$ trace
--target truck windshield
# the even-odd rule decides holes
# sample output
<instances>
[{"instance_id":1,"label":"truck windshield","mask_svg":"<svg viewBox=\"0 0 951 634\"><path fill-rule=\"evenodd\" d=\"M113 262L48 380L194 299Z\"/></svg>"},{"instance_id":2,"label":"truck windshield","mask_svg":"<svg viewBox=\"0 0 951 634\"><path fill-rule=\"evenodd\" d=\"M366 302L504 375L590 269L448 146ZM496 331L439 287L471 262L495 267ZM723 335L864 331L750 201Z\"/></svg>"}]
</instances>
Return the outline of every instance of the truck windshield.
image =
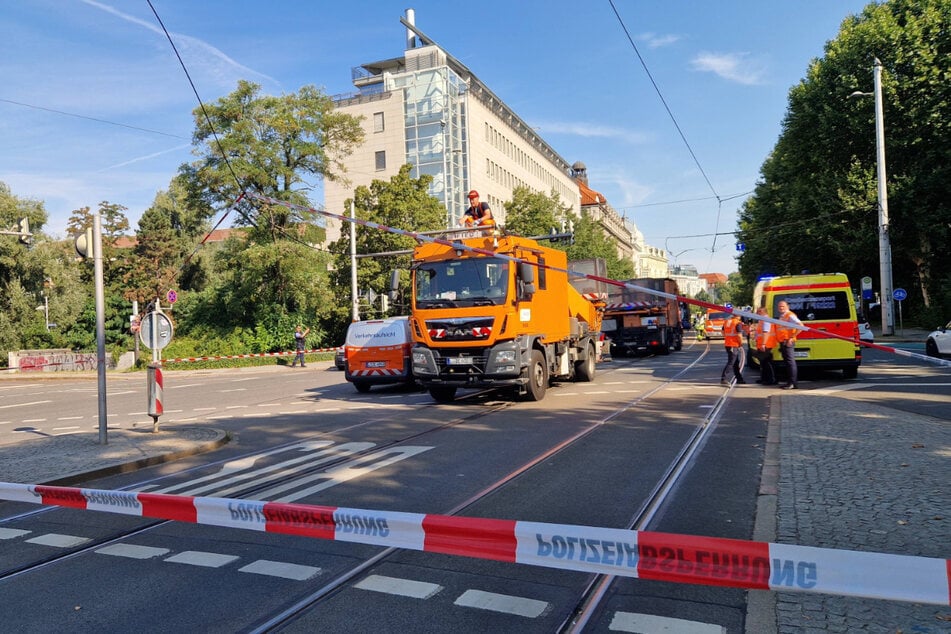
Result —
<instances>
[{"instance_id":1,"label":"truck windshield","mask_svg":"<svg viewBox=\"0 0 951 634\"><path fill-rule=\"evenodd\" d=\"M509 263L504 260L486 257L423 263L415 271L415 300L417 308L436 308L487 305L494 305L503 303L507 294Z\"/></svg>"}]
</instances>

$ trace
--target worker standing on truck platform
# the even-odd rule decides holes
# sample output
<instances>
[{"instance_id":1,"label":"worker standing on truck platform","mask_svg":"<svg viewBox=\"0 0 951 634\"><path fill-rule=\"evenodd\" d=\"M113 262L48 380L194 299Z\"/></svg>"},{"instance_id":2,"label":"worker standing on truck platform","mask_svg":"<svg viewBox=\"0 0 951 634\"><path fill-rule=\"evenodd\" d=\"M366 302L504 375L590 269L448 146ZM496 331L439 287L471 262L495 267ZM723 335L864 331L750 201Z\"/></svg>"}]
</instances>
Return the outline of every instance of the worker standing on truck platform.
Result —
<instances>
[{"instance_id":1,"label":"worker standing on truck platform","mask_svg":"<svg viewBox=\"0 0 951 634\"><path fill-rule=\"evenodd\" d=\"M727 357L727 361L721 373L721 384L725 385L729 385L730 381L727 377L728 372L732 372L738 385L746 383L742 375L741 361L742 347L742 335L745 327L739 316L735 314L731 314L725 322L723 326L724 344Z\"/></svg>"},{"instance_id":2,"label":"worker standing on truck platform","mask_svg":"<svg viewBox=\"0 0 951 634\"><path fill-rule=\"evenodd\" d=\"M471 190L468 194L470 205L467 209L463 217L463 224L468 227L473 226L492 226L495 224L492 212L488 204L479 201L479 193L475 190Z\"/></svg>"}]
</instances>

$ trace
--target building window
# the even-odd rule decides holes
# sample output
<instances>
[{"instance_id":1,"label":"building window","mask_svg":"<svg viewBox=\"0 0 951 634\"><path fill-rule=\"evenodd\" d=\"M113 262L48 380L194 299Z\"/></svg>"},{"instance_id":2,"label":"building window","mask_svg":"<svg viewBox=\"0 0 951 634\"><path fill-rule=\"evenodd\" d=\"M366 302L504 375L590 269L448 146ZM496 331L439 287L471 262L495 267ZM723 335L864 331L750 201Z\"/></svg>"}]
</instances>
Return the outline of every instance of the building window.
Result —
<instances>
[{"instance_id":1,"label":"building window","mask_svg":"<svg viewBox=\"0 0 951 634\"><path fill-rule=\"evenodd\" d=\"M376 151L375 154L375 167L377 171L382 171L386 169L386 160L385 151Z\"/></svg>"},{"instance_id":2,"label":"building window","mask_svg":"<svg viewBox=\"0 0 951 634\"><path fill-rule=\"evenodd\" d=\"M373 114L374 130L375 133L384 132L384 112L377 112Z\"/></svg>"}]
</instances>

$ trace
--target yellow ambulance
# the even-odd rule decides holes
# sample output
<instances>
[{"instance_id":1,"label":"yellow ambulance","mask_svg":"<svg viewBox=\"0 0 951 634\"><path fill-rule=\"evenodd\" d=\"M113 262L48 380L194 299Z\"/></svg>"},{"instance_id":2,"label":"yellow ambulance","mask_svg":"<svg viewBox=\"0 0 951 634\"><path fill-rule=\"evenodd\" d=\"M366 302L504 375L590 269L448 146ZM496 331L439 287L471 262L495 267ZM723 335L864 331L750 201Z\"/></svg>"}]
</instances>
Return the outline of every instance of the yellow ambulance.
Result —
<instances>
[{"instance_id":1,"label":"yellow ambulance","mask_svg":"<svg viewBox=\"0 0 951 634\"><path fill-rule=\"evenodd\" d=\"M815 329L848 338L853 341L846 341L836 338L824 337L819 334L805 331L798 334L794 354L799 368L841 369L845 379L856 378L861 359L861 348L856 342L860 336L854 297L848 278L843 273L824 273L769 277L760 279L755 287L753 297L753 309L765 307L770 317L779 318L777 304L784 299L803 324ZM773 352L773 360L782 368L780 351L777 347Z\"/></svg>"}]
</instances>

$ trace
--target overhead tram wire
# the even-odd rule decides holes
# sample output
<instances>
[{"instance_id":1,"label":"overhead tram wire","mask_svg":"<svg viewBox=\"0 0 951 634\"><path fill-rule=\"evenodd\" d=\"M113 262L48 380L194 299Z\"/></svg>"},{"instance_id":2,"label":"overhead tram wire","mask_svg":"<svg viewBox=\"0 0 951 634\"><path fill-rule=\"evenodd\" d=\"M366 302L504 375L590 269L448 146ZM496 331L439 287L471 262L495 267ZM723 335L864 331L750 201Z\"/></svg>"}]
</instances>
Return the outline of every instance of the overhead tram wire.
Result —
<instances>
[{"instance_id":1,"label":"overhead tram wire","mask_svg":"<svg viewBox=\"0 0 951 634\"><path fill-rule=\"evenodd\" d=\"M613 0L608 0L620 25L633 49L665 109L698 169L717 200L718 204L717 215L715 225L715 232L719 227L719 223L723 200L718 193L707 175L668 104L646 64L616 7ZM714 234L713 244L710 249L712 254L716 249L716 234Z\"/></svg>"}]
</instances>

